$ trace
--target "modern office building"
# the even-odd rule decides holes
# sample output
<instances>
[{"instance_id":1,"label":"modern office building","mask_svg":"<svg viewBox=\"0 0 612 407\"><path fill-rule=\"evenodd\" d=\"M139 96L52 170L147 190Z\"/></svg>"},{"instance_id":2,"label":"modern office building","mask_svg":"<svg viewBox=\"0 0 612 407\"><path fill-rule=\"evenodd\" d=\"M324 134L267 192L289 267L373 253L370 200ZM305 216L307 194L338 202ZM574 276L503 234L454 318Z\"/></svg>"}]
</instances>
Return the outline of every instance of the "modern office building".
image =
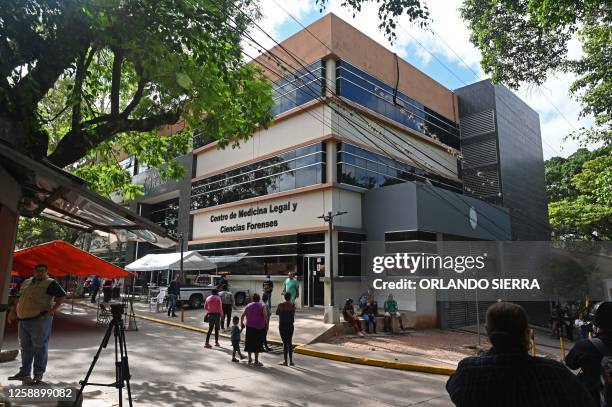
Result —
<instances>
[{"instance_id":1,"label":"modern office building","mask_svg":"<svg viewBox=\"0 0 612 407\"><path fill-rule=\"evenodd\" d=\"M484 81L455 91L449 90L333 14L327 15L253 61L263 66L274 85L275 122L235 148L218 149L215 142L203 143L182 159L190 174L183 181L166 184L156 182L150 171L137 175L148 186L147 195L132 204L143 214L188 236L185 248L210 256L239 255L243 258L229 268L231 280L259 292L265 275L271 275L280 294L280 285L288 271L296 271L301 284L300 306L320 306L330 304L333 278L336 304L346 297L356 298L363 291L361 249L364 242L547 239L543 164L538 115L506 88ZM401 308L413 310L425 325L438 323L435 293L416 294L399 299ZM327 225L320 215L346 211L334 219L331 243ZM269 54L279 56L288 66L280 66ZM138 258L152 249L139 245ZM333 259L333 277L328 266Z\"/></svg>"}]
</instances>

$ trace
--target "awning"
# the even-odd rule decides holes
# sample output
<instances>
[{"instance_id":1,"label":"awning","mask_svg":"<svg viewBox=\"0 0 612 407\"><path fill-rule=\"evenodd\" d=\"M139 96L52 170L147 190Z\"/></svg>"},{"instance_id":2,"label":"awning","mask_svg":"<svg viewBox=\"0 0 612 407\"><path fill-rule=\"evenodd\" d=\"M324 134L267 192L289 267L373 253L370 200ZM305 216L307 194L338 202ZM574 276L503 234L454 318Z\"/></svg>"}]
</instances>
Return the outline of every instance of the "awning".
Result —
<instances>
[{"instance_id":1,"label":"awning","mask_svg":"<svg viewBox=\"0 0 612 407\"><path fill-rule=\"evenodd\" d=\"M86 277L92 275L97 275L104 278L121 278L133 275L127 271L63 241L53 241L47 243L14 252L13 259L13 272L22 277L27 277L31 275L36 264L42 263L47 264L49 274L57 278L72 275L70 276Z\"/></svg>"},{"instance_id":2,"label":"awning","mask_svg":"<svg viewBox=\"0 0 612 407\"><path fill-rule=\"evenodd\" d=\"M138 271L169 270L180 270L180 263L181 253L175 252L176 253L149 254L127 265L124 269L131 271ZM201 255L196 251L188 251L183 253L183 270L210 270L215 269L217 265Z\"/></svg>"},{"instance_id":3,"label":"awning","mask_svg":"<svg viewBox=\"0 0 612 407\"><path fill-rule=\"evenodd\" d=\"M242 252L234 255L214 256L203 256L208 260L215 264L218 267L224 267L231 264L235 263L243 259L247 254L246 252Z\"/></svg>"},{"instance_id":4,"label":"awning","mask_svg":"<svg viewBox=\"0 0 612 407\"><path fill-rule=\"evenodd\" d=\"M176 246L178 242L167 234L166 230L153 222L140 216L126 208L88 189L85 181L57 167L43 159L41 162L34 160L1 143L0 144L0 159L3 165L22 186L23 196L20 206L20 215L31 217L40 215L74 228L89 232L100 231L115 234L121 242L134 241L147 242L165 248Z\"/></svg>"}]
</instances>

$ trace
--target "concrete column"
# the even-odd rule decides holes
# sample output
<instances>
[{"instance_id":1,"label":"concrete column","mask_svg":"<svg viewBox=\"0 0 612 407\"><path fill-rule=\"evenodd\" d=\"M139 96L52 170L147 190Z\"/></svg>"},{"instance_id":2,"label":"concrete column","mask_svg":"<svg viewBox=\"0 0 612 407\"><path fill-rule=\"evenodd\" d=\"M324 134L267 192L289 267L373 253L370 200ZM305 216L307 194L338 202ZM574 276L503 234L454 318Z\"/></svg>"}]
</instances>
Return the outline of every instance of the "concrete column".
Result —
<instances>
[{"instance_id":1,"label":"concrete column","mask_svg":"<svg viewBox=\"0 0 612 407\"><path fill-rule=\"evenodd\" d=\"M326 142L326 183L337 183L337 143L331 140Z\"/></svg>"},{"instance_id":2,"label":"concrete column","mask_svg":"<svg viewBox=\"0 0 612 407\"><path fill-rule=\"evenodd\" d=\"M9 286L11 278L12 261L18 222L19 218L18 205L21 198L21 188L18 182L0 165L0 183L3 187L0 196L0 230L0 304L4 305L8 303ZM0 349L2 349L4 334L5 321L7 312L0 312Z\"/></svg>"}]
</instances>

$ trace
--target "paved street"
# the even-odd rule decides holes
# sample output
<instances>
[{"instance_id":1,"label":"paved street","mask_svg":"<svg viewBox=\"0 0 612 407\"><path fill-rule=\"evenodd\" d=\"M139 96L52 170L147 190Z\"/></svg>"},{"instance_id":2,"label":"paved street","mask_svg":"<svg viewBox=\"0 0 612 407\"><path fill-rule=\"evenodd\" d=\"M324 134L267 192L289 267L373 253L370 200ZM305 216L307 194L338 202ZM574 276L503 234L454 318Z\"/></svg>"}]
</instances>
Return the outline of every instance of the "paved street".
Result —
<instances>
[{"instance_id":1,"label":"paved street","mask_svg":"<svg viewBox=\"0 0 612 407\"><path fill-rule=\"evenodd\" d=\"M138 320L139 332L126 332L132 377L132 388L135 405L146 406L202 406L234 404L253 406L414 406L452 406L444 389L446 377L349 364L296 355L297 366L293 368L278 366L283 356L279 354L264 354L261 359L265 366L261 368L250 367L244 363L231 363L230 345L228 339L221 339L222 348L207 350L203 348L203 336L198 333L150 322ZM54 322L54 331L50 344L50 359L45 380L52 385L74 386L78 380L83 378L102 337L104 327L94 325L92 310L75 306L75 316L61 315ZM110 406L116 404L116 390L111 388L87 387L85 406ZM114 378L112 346L104 351L91 379L96 382L111 382ZM6 377L16 372L19 364L15 361L0 365L0 383L7 384ZM16 348L16 335L13 328L7 334L4 349Z\"/></svg>"}]
</instances>

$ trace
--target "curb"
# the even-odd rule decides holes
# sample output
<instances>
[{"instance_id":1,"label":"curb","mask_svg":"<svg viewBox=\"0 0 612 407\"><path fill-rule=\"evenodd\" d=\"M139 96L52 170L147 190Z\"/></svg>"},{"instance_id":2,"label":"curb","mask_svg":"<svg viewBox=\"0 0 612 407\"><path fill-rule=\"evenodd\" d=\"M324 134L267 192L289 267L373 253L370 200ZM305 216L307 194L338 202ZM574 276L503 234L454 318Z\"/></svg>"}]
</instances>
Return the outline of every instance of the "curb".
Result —
<instances>
[{"instance_id":1,"label":"curb","mask_svg":"<svg viewBox=\"0 0 612 407\"><path fill-rule=\"evenodd\" d=\"M351 356L329 352L324 352L308 348L304 345L299 344L295 347L294 352L299 354L331 360L342 362L393 369L449 376L455 372L455 368L448 368L440 366L436 366L416 364L378 359ZM135 313L135 317L140 319L197 332L206 334L208 330L183 323L165 320L157 318L142 315ZM268 343L282 346L282 342L269 338ZM79 303L83 306L97 310L97 307L91 305L86 303ZM230 336L220 332L219 336L230 338Z\"/></svg>"},{"instance_id":2,"label":"curb","mask_svg":"<svg viewBox=\"0 0 612 407\"><path fill-rule=\"evenodd\" d=\"M449 376L455 372L455 368L449 368L438 366L423 365L378 359L351 356L328 352L324 352L312 349L303 346L299 346L293 350L295 353L337 361L349 363L373 366L392 369L411 371Z\"/></svg>"}]
</instances>

